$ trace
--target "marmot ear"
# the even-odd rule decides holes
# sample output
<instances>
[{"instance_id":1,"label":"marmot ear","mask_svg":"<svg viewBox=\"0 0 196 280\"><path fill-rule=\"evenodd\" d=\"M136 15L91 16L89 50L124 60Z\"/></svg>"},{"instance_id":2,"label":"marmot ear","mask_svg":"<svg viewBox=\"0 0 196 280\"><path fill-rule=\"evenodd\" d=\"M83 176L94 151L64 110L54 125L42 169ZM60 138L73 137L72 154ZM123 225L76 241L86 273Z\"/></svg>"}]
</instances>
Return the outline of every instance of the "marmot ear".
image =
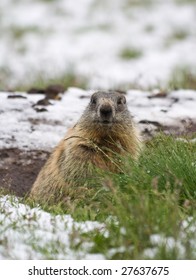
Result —
<instances>
[{"instance_id":1,"label":"marmot ear","mask_svg":"<svg viewBox=\"0 0 196 280\"><path fill-rule=\"evenodd\" d=\"M91 104L96 105L97 101L97 99L95 95L92 95L90 101Z\"/></svg>"},{"instance_id":2,"label":"marmot ear","mask_svg":"<svg viewBox=\"0 0 196 280\"><path fill-rule=\"evenodd\" d=\"M126 104L126 99L124 95L121 95L117 100L117 104L119 105L124 104Z\"/></svg>"},{"instance_id":3,"label":"marmot ear","mask_svg":"<svg viewBox=\"0 0 196 280\"><path fill-rule=\"evenodd\" d=\"M126 98L123 94L122 96L122 100L123 104L126 104Z\"/></svg>"}]
</instances>

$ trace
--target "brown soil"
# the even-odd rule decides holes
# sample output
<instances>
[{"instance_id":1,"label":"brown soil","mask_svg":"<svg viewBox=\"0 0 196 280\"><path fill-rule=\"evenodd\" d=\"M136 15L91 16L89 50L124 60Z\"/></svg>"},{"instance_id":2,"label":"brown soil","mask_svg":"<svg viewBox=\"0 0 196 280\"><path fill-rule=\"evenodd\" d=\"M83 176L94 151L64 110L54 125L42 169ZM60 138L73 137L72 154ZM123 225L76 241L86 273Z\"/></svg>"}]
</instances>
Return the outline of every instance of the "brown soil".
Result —
<instances>
[{"instance_id":1,"label":"brown soil","mask_svg":"<svg viewBox=\"0 0 196 280\"><path fill-rule=\"evenodd\" d=\"M38 173L48 157L49 153L44 151L22 151L16 148L12 148L10 149L6 149L0 150L0 189L6 192L14 194L18 196L25 196L29 191Z\"/></svg>"}]
</instances>

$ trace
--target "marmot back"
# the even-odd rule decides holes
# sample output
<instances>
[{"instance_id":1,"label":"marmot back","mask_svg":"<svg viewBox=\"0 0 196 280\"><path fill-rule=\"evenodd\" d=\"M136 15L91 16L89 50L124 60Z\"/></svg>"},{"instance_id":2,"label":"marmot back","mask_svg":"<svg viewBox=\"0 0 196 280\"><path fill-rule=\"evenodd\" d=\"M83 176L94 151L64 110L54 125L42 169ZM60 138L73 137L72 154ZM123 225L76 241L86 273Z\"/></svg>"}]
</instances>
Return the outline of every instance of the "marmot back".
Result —
<instances>
[{"instance_id":1,"label":"marmot back","mask_svg":"<svg viewBox=\"0 0 196 280\"><path fill-rule=\"evenodd\" d=\"M115 91L109 92L98 91L91 96L90 102L79 120L72 129L70 129L63 139L58 145L53 152L39 174L31 190L30 197L40 202L63 201L69 196L69 190L73 187L82 187L90 180L94 178L96 169L101 169L112 172L121 172L122 167L118 157L127 155L137 159L141 146L141 142L139 134L135 126L126 104L126 99L124 95Z\"/></svg>"}]
</instances>

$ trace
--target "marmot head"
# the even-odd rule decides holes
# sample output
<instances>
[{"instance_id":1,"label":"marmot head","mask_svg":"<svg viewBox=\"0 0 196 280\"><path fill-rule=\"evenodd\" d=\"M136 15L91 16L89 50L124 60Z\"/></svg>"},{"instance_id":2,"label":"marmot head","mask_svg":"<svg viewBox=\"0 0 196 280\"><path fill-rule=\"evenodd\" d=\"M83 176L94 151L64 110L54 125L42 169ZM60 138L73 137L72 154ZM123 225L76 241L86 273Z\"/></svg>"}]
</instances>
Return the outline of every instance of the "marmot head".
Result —
<instances>
[{"instance_id":1,"label":"marmot head","mask_svg":"<svg viewBox=\"0 0 196 280\"><path fill-rule=\"evenodd\" d=\"M125 96L121 93L114 91L109 91L105 92L103 91L99 91L94 93L91 97L90 102L87 107L84 113L83 112L82 120L84 120L88 121L89 125L91 124L100 126L107 128L114 126L116 124L121 124L125 123L128 119L130 123L131 117L126 104L126 100Z\"/></svg>"}]
</instances>

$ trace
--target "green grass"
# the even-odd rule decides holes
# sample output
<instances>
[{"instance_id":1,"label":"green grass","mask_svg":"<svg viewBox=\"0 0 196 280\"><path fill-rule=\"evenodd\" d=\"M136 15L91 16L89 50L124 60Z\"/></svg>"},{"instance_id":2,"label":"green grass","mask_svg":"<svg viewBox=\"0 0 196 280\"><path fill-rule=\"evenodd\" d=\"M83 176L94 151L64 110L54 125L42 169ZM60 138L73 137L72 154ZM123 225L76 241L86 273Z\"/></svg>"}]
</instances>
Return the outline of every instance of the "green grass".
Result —
<instances>
[{"instance_id":1,"label":"green grass","mask_svg":"<svg viewBox=\"0 0 196 280\"><path fill-rule=\"evenodd\" d=\"M54 76L50 78L46 75L41 74L36 77L32 77L32 81L28 80L25 84L25 81L22 81L22 83L15 86L14 90L21 91L27 91L32 88L34 88L45 89L47 86L56 84L60 85L66 89L69 87L78 87L84 89L88 88L87 87L87 79L74 73L73 71L66 71L62 74L58 75L54 75Z\"/></svg>"},{"instance_id":2,"label":"green grass","mask_svg":"<svg viewBox=\"0 0 196 280\"><path fill-rule=\"evenodd\" d=\"M123 49L122 50L119 55L123 60L131 60L139 58L142 56L142 51L139 49L132 47L127 47Z\"/></svg>"},{"instance_id":3,"label":"green grass","mask_svg":"<svg viewBox=\"0 0 196 280\"><path fill-rule=\"evenodd\" d=\"M25 92L33 88L40 89L47 89L45 88L51 85L61 85L65 90L69 87L76 87L84 89L88 88L88 78L77 74L73 71L69 69L64 71L64 73L58 74L60 75L54 73L50 78L47 74L41 73L35 75L30 73L27 73L27 75L28 79L19 81L10 86L9 76L13 74L9 68L7 67L0 67L0 90L3 91L21 91ZM21 52L26 50L24 49L20 49Z\"/></svg>"},{"instance_id":4,"label":"green grass","mask_svg":"<svg viewBox=\"0 0 196 280\"><path fill-rule=\"evenodd\" d=\"M196 4L196 0L174 0L177 2L175 3L182 4Z\"/></svg>"},{"instance_id":5,"label":"green grass","mask_svg":"<svg viewBox=\"0 0 196 280\"><path fill-rule=\"evenodd\" d=\"M168 85L170 89L191 89L196 90L196 71L193 70L188 67L184 66L179 66L175 68L174 69L172 73Z\"/></svg>"},{"instance_id":6,"label":"green grass","mask_svg":"<svg viewBox=\"0 0 196 280\"><path fill-rule=\"evenodd\" d=\"M39 29L39 27L33 25L31 26L24 27L16 26L10 26L9 31L8 29L8 33L13 39L14 40L21 40L22 38L28 34L39 34L37 35L43 34L43 31Z\"/></svg>"},{"instance_id":7,"label":"green grass","mask_svg":"<svg viewBox=\"0 0 196 280\"><path fill-rule=\"evenodd\" d=\"M110 24L106 23L101 23L103 24L99 23L101 24L93 25L91 23L91 25L80 27L75 30L75 33L78 34L86 33L90 32L94 32L98 30L107 32L111 30L112 28L112 26Z\"/></svg>"},{"instance_id":8,"label":"green grass","mask_svg":"<svg viewBox=\"0 0 196 280\"><path fill-rule=\"evenodd\" d=\"M58 2L55 0L39 0L45 2L50 4L50 3L54 2Z\"/></svg>"},{"instance_id":9,"label":"green grass","mask_svg":"<svg viewBox=\"0 0 196 280\"><path fill-rule=\"evenodd\" d=\"M12 75L12 72L9 67L5 66L0 66L0 91L7 90L9 87L9 79L6 77L10 77L8 76Z\"/></svg>"},{"instance_id":10,"label":"green grass","mask_svg":"<svg viewBox=\"0 0 196 280\"><path fill-rule=\"evenodd\" d=\"M144 31L148 33L150 33L154 31L155 30L155 26L151 24L147 24L144 28Z\"/></svg>"},{"instance_id":11,"label":"green grass","mask_svg":"<svg viewBox=\"0 0 196 280\"><path fill-rule=\"evenodd\" d=\"M165 42L165 47L169 47L176 43L180 43L184 40L186 40L189 35L189 31L186 29L180 28L176 28L176 30L175 28L167 38Z\"/></svg>"},{"instance_id":12,"label":"green grass","mask_svg":"<svg viewBox=\"0 0 196 280\"><path fill-rule=\"evenodd\" d=\"M102 178L97 185L88 190L77 190L78 194L78 198L66 205L44 206L44 209L54 214L61 213L69 213L77 220L84 221L89 219L106 223L106 234L97 231L82 235L77 247L78 249L82 240L93 242L94 245L90 252L103 254L110 259L134 259L151 258L148 254L146 256L146 249L153 249L155 254L151 257L157 259L193 259L196 257L191 244L192 240L196 241L195 229L193 233L190 229L192 223L196 223L196 143L187 140L187 142L175 140L173 137L161 135L147 143L145 148L138 162L129 160L123 174L103 174ZM163 240L157 244L153 243L152 238L153 234L158 234ZM167 245L168 240L172 240L174 245L170 248ZM188 225L186 229L182 226L185 220ZM183 255L180 251L180 246L183 246Z\"/></svg>"},{"instance_id":13,"label":"green grass","mask_svg":"<svg viewBox=\"0 0 196 280\"><path fill-rule=\"evenodd\" d=\"M176 29L172 35L171 34L171 39L174 38L172 39L180 41L186 39L188 35L188 31L183 29L177 29L177 31Z\"/></svg>"},{"instance_id":14,"label":"green grass","mask_svg":"<svg viewBox=\"0 0 196 280\"><path fill-rule=\"evenodd\" d=\"M135 7L140 6L145 6L143 7L148 6L146 7L150 6L156 2L157 1L151 0L128 0L126 1L126 5L127 9L129 7L133 8L131 7L137 6Z\"/></svg>"}]
</instances>

